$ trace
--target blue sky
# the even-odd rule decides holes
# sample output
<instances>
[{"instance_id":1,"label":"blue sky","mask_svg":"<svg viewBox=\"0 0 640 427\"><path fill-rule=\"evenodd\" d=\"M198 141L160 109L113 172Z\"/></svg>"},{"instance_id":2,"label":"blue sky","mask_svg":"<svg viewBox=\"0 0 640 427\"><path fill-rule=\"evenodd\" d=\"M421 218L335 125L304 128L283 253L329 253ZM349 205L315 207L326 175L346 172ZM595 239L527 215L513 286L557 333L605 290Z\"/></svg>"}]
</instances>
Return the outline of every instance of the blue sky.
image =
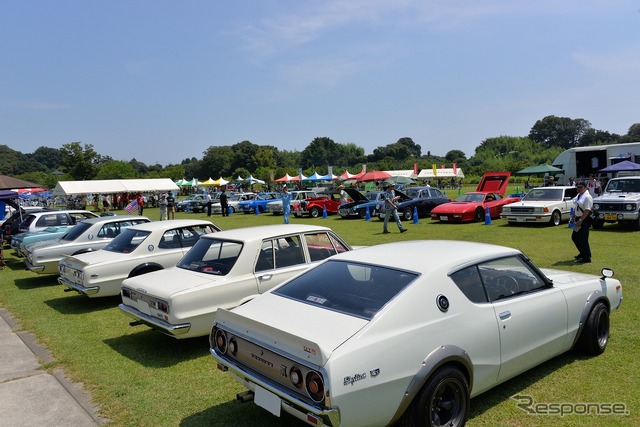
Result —
<instances>
[{"instance_id":1,"label":"blue sky","mask_svg":"<svg viewBox=\"0 0 640 427\"><path fill-rule=\"evenodd\" d=\"M0 0L0 143L28 154L41 146L57 148L74 141L93 145L98 153L127 161L133 158L148 164L178 163L186 158L200 158L208 146L231 145L244 140L288 150L303 150L315 137L328 137L339 143L355 143L367 153L408 136L426 152L442 156L456 148L471 156L484 139L502 135L526 136L536 121L548 115L588 119L594 128L624 135L632 124L640 122L640 0L541 0L400 0L176 1Z\"/></svg>"}]
</instances>

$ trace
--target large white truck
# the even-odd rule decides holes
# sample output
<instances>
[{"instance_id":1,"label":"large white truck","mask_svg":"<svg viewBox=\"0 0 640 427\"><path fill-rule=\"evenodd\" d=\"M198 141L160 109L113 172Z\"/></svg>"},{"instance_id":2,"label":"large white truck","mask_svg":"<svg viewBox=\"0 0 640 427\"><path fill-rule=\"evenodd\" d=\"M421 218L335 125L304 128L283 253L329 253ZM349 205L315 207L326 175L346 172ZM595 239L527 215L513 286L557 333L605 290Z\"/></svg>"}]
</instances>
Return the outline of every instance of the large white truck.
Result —
<instances>
[{"instance_id":1,"label":"large white truck","mask_svg":"<svg viewBox=\"0 0 640 427\"><path fill-rule=\"evenodd\" d=\"M590 175L598 176L600 170L625 159L636 163L640 162L640 142L634 142L632 143L592 146L571 148L561 153L554 161L552 165L564 170L564 176L559 179L561 183L566 183L569 177L574 177L576 181L580 178L586 178Z\"/></svg>"}]
</instances>

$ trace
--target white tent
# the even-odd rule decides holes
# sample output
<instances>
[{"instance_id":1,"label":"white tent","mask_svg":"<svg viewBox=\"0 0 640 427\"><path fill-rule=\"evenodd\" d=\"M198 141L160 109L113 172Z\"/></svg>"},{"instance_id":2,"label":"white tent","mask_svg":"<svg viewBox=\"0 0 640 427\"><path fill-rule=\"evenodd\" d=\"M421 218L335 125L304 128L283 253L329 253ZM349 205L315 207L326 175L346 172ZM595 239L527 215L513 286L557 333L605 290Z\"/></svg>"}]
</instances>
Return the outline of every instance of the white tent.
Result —
<instances>
[{"instance_id":1,"label":"white tent","mask_svg":"<svg viewBox=\"0 0 640 427\"><path fill-rule=\"evenodd\" d=\"M403 177L415 179L418 176L415 174L413 169L408 169L410 170L386 170L385 172L389 173L392 177Z\"/></svg>"},{"instance_id":2,"label":"white tent","mask_svg":"<svg viewBox=\"0 0 640 427\"><path fill-rule=\"evenodd\" d=\"M436 172L435 175L432 167L428 169L422 169L418 175L417 174L417 179L422 179L445 178L453 178L451 177L460 178L464 178L464 174L460 168L456 168L455 174L453 168L436 168Z\"/></svg>"},{"instance_id":3,"label":"white tent","mask_svg":"<svg viewBox=\"0 0 640 427\"><path fill-rule=\"evenodd\" d=\"M57 196L61 196L77 194L102 194L125 193L142 193L166 191L178 191L179 187L169 178L161 178L157 179L130 179L71 181L59 181L53 191L53 195Z\"/></svg>"}]
</instances>

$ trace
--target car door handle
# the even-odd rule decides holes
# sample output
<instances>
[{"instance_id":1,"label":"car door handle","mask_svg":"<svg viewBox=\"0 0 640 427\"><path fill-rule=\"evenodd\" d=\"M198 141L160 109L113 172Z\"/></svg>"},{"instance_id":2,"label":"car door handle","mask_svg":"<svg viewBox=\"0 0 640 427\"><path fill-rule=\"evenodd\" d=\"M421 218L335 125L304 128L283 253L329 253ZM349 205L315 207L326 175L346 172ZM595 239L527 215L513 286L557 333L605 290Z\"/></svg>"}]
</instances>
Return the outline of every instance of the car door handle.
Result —
<instances>
[{"instance_id":1,"label":"car door handle","mask_svg":"<svg viewBox=\"0 0 640 427\"><path fill-rule=\"evenodd\" d=\"M511 315L510 311L500 312L499 316L501 320L505 320L511 317Z\"/></svg>"},{"instance_id":2,"label":"car door handle","mask_svg":"<svg viewBox=\"0 0 640 427\"><path fill-rule=\"evenodd\" d=\"M271 274L267 274L265 275L259 276L259 280L262 281L266 281L271 280L272 276Z\"/></svg>"}]
</instances>

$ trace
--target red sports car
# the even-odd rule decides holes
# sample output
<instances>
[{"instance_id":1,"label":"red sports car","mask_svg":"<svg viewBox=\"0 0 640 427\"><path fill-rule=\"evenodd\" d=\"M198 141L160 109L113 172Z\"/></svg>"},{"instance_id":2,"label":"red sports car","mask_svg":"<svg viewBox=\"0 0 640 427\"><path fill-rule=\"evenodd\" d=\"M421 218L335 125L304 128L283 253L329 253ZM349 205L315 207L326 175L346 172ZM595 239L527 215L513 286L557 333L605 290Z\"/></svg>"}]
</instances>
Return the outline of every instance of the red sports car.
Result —
<instances>
[{"instance_id":1,"label":"red sports car","mask_svg":"<svg viewBox=\"0 0 640 427\"><path fill-rule=\"evenodd\" d=\"M432 209L431 214L431 219L443 222L461 222L482 221L485 217L487 206L489 209L491 218L495 219L499 218L504 205L519 201L521 197L506 197L505 195L508 182L510 176L510 172L492 172L484 175L477 187L475 192L471 192L460 195L452 202L439 205Z\"/></svg>"},{"instance_id":2,"label":"red sports car","mask_svg":"<svg viewBox=\"0 0 640 427\"><path fill-rule=\"evenodd\" d=\"M310 217L315 218L322 216L325 209L328 214L334 214L338 212L338 208L340 204L340 192L336 191L326 193L319 197L311 198L304 200L294 208L293 212L294 216L299 217L308 214Z\"/></svg>"}]
</instances>

